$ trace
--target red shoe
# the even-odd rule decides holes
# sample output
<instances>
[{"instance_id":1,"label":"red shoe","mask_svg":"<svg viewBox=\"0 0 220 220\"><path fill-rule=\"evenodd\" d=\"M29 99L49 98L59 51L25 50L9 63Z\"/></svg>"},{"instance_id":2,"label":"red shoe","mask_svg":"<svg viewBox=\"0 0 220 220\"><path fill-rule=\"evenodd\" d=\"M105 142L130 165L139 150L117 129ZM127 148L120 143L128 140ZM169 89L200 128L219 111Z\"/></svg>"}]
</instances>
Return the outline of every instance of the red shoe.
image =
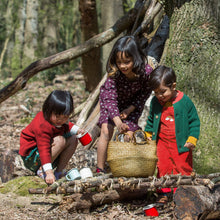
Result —
<instances>
[{"instance_id":1,"label":"red shoe","mask_svg":"<svg viewBox=\"0 0 220 220\"><path fill-rule=\"evenodd\" d=\"M105 174L106 173L105 169L102 169L98 167L96 169L96 173L101 173Z\"/></svg>"}]
</instances>

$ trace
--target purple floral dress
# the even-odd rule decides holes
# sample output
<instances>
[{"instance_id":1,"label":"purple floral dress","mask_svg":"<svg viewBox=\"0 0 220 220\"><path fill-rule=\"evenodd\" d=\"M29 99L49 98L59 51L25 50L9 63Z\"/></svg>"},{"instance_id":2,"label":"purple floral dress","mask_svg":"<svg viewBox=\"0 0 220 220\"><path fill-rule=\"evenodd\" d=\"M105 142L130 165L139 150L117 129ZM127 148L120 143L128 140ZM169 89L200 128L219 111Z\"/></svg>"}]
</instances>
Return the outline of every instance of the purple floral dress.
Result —
<instances>
[{"instance_id":1,"label":"purple floral dress","mask_svg":"<svg viewBox=\"0 0 220 220\"><path fill-rule=\"evenodd\" d=\"M114 125L113 118L117 116L120 116L120 112L132 105L136 107L134 111L122 122L126 123L129 127L129 130L134 131L140 129L138 125L138 120L141 115L146 101L149 97L152 91L149 85L148 80L150 72L153 70L148 64L145 68L146 70L146 74L140 77L134 81L130 81L125 75L121 73L115 77L108 77L104 84L101 86L99 99L100 103L100 117L98 123L100 127L103 123L109 123Z\"/></svg>"}]
</instances>

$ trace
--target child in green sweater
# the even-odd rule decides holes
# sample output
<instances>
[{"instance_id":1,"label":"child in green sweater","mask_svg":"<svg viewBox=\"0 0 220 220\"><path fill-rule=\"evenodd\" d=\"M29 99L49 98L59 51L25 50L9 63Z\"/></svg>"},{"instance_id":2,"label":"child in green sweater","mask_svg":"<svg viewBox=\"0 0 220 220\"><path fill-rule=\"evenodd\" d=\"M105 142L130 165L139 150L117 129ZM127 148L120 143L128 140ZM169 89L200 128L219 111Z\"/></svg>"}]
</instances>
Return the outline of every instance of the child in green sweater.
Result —
<instances>
[{"instance_id":1,"label":"child in green sweater","mask_svg":"<svg viewBox=\"0 0 220 220\"><path fill-rule=\"evenodd\" d=\"M176 89L176 76L173 69L165 66L159 66L150 74L150 84L155 94L151 102L150 111L145 129L148 139L157 140L157 154L158 158L157 169L158 171L157 176L159 178L165 175L173 174L190 175L193 169L192 158L192 151L195 147L200 133L200 121L195 106L188 96L187 96L182 92ZM168 201L167 193L171 192L171 188L163 188L158 192L160 193L158 202L165 203Z\"/></svg>"}]
</instances>

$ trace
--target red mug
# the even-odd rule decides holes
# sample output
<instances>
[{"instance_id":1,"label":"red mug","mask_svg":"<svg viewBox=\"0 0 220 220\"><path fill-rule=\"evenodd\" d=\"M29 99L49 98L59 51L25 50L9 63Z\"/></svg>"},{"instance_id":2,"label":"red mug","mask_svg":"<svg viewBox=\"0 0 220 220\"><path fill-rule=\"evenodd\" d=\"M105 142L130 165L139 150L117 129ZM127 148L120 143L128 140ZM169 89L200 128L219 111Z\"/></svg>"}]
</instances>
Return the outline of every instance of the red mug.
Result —
<instances>
[{"instance_id":1,"label":"red mug","mask_svg":"<svg viewBox=\"0 0 220 220\"><path fill-rule=\"evenodd\" d=\"M143 209L145 213L146 216L159 216L159 214L154 204L150 204L150 205L144 207Z\"/></svg>"},{"instance_id":2,"label":"red mug","mask_svg":"<svg viewBox=\"0 0 220 220\"><path fill-rule=\"evenodd\" d=\"M85 134L81 134L77 135L77 137L83 146L88 145L92 140L92 139L89 133L87 132L83 133Z\"/></svg>"}]
</instances>

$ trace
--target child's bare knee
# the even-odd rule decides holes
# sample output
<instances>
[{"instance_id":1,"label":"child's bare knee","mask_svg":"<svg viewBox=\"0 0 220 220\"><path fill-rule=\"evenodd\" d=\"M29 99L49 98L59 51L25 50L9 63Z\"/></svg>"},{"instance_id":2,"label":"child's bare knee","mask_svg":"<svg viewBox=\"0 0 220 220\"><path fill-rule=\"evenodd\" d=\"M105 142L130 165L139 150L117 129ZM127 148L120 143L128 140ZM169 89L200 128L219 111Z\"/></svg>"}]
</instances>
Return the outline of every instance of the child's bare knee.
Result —
<instances>
[{"instance_id":1,"label":"child's bare knee","mask_svg":"<svg viewBox=\"0 0 220 220\"><path fill-rule=\"evenodd\" d=\"M54 138L54 144L59 145L59 146L64 147L66 144L66 139L62 136L58 136Z\"/></svg>"}]
</instances>

